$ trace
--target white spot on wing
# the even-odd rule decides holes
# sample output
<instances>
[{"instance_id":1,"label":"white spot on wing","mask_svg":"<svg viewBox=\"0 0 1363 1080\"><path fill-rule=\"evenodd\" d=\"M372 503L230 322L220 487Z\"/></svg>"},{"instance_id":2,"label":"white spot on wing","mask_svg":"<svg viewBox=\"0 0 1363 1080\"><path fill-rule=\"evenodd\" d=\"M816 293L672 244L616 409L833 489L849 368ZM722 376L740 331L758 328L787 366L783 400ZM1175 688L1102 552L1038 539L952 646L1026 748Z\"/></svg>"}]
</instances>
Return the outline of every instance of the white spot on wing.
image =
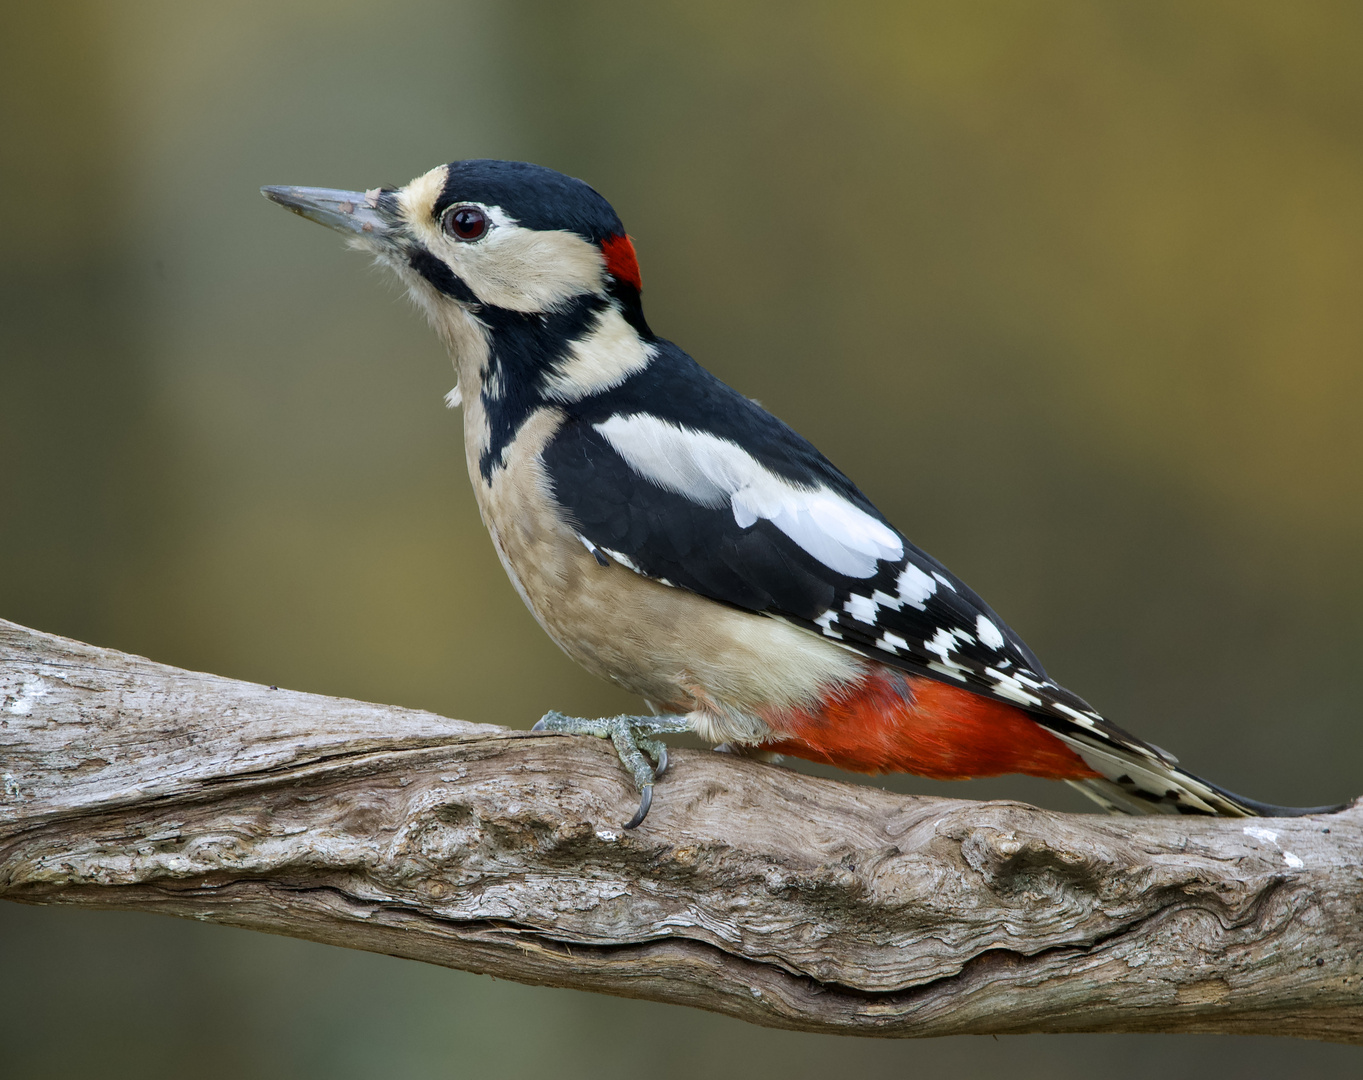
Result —
<instances>
[{"instance_id":1,"label":"white spot on wing","mask_svg":"<svg viewBox=\"0 0 1363 1080\"><path fill-rule=\"evenodd\" d=\"M624 554L612 549L602 547L601 550L609 557L615 561L641 576L647 576L634 561Z\"/></svg>"},{"instance_id":2,"label":"white spot on wing","mask_svg":"<svg viewBox=\"0 0 1363 1080\"><path fill-rule=\"evenodd\" d=\"M996 624L982 614L977 616L976 629L979 641L986 646L993 650L1000 650L1004 644L1004 636Z\"/></svg>"},{"instance_id":3,"label":"white spot on wing","mask_svg":"<svg viewBox=\"0 0 1363 1080\"><path fill-rule=\"evenodd\" d=\"M1058 701L1053 701L1050 707L1068 716L1085 727L1092 728L1097 717L1092 714L1084 713Z\"/></svg>"},{"instance_id":4,"label":"white spot on wing","mask_svg":"<svg viewBox=\"0 0 1363 1080\"><path fill-rule=\"evenodd\" d=\"M1015 676L1001 672L994 668L986 667L985 672L994 682L994 689L1000 696L1024 705L1042 705L1042 698L1023 689L1022 685Z\"/></svg>"},{"instance_id":5,"label":"white spot on wing","mask_svg":"<svg viewBox=\"0 0 1363 1080\"><path fill-rule=\"evenodd\" d=\"M941 665L952 673L961 672L967 670L950 655L958 648L958 641L974 641L973 637L962 630L939 627L932 639L924 642L924 649L941 657ZM928 666L938 667L935 662Z\"/></svg>"},{"instance_id":6,"label":"white spot on wing","mask_svg":"<svg viewBox=\"0 0 1363 1080\"><path fill-rule=\"evenodd\" d=\"M728 504L739 527L748 528L760 519L766 519L809 554L837 573L861 579L874 576L879 560L895 561L903 556L903 542L890 527L826 487L802 487L770 471L736 443L705 432L686 428L647 414L613 417L594 426L633 469L661 488L680 494L701 506L717 508Z\"/></svg>"},{"instance_id":7,"label":"white spot on wing","mask_svg":"<svg viewBox=\"0 0 1363 1080\"><path fill-rule=\"evenodd\" d=\"M844 605L847 613L859 621L868 625L875 625L878 606L873 599L853 593Z\"/></svg>"},{"instance_id":8,"label":"white spot on wing","mask_svg":"<svg viewBox=\"0 0 1363 1080\"><path fill-rule=\"evenodd\" d=\"M926 601L937 591L937 582L910 561L904 568L897 581L897 590L901 599L919 610L925 610Z\"/></svg>"},{"instance_id":9,"label":"white spot on wing","mask_svg":"<svg viewBox=\"0 0 1363 1080\"><path fill-rule=\"evenodd\" d=\"M876 647L888 652L896 653L908 651L909 647L907 640L887 630L881 638L876 641Z\"/></svg>"}]
</instances>

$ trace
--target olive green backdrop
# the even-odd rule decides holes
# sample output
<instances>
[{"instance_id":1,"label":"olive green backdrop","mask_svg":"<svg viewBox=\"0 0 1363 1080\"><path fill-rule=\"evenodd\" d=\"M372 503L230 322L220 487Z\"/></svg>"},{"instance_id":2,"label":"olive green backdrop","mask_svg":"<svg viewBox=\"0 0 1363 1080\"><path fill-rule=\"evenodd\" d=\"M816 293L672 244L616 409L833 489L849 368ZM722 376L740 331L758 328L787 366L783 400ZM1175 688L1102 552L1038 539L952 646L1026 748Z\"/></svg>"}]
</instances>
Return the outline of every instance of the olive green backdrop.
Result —
<instances>
[{"instance_id":1,"label":"olive green backdrop","mask_svg":"<svg viewBox=\"0 0 1363 1080\"><path fill-rule=\"evenodd\" d=\"M713 3L111 0L38 4L4 0L0 49L0 614L24 624L226 675L526 727L550 706L589 715L631 703L575 669L540 632L502 575L467 491L448 360L397 288L329 233L264 202L259 184L392 185L453 157L529 158L585 178L612 200L637 240L651 324L818 443L911 536L988 597L1060 679L1112 716L1233 789L1276 802L1323 803L1363 792L1359 694L1363 561L1363 7L1352 3ZM510 984L377 956L153 917L0 904L0 1073L16 1076L916 1076L1343 1075L1359 1067L1355 1050L1263 1039L1073 1037L877 1042L770 1032L694 1011ZM1066 788L1011 778L952 787L889 777L895 790L1017 796L1058 808L1083 807Z\"/></svg>"}]
</instances>

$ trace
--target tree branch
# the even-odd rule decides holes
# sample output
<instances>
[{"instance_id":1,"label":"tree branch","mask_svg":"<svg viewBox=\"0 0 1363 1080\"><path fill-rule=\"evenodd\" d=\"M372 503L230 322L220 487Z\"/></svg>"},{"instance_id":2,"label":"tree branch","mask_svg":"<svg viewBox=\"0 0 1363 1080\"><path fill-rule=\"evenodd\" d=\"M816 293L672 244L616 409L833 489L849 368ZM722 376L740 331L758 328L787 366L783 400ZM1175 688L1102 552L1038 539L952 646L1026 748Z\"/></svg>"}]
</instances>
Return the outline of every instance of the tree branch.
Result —
<instances>
[{"instance_id":1,"label":"tree branch","mask_svg":"<svg viewBox=\"0 0 1363 1080\"><path fill-rule=\"evenodd\" d=\"M722 754L678 751L646 823L634 833L620 830L638 801L609 744L449 720L429 713L280 690L178 669L0 622L0 898L156 911L407 957L515 980L693 1005L779 1028L883 1036L1080 1031L1243 1032L1363 1043L1363 810L1292 820L1122 819L1045 812L1023 804L906 797L810 777Z\"/></svg>"}]
</instances>

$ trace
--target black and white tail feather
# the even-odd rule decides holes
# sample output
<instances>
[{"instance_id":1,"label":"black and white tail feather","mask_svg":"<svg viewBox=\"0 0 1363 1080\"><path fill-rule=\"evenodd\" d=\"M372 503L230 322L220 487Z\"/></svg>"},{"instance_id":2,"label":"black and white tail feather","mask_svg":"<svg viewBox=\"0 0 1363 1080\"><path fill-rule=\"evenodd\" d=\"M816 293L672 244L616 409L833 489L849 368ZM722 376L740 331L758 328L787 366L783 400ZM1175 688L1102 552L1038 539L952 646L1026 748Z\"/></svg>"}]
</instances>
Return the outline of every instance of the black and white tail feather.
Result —
<instances>
[{"instance_id":1,"label":"black and white tail feather","mask_svg":"<svg viewBox=\"0 0 1363 1080\"><path fill-rule=\"evenodd\" d=\"M1096 747L1090 744L1081 749L1077 739L1063 738L1065 742L1077 751L1092 768L1103 773L1103 778L1066 781L1112 814L1208 814L1233 817L1292 817L1328 813L1343 809L1344 805L1313 807L1288 807L1265 803L1236 794L1178 767L1166 760L1151 761L1135 757L1127 748Z\"/></svg>"}]
</instances>

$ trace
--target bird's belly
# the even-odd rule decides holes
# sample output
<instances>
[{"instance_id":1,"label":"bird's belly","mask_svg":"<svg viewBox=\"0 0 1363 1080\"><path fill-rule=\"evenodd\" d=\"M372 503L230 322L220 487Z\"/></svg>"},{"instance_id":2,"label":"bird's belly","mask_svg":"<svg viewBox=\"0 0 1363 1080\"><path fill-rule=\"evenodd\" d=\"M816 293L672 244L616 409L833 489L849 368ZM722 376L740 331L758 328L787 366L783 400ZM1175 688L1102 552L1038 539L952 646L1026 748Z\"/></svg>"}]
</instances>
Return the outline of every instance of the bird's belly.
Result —
<instances>
[{"instance_id":1,"label":"bird's belly","mask_svg":"<svg viewBox=\"0 0 1363 1080\"><path fill-rule=\"evenodd\" d=\"M561 422L556 409L538 412L524 424L489 482L484 480L470 453L470 472L481 511L503 565L524 602L550 637L578 664L668 711L694 714L699 735L712 741L762 742L773 734L761 718L770 712L810 707L835 687L861 678L865 664L856 656L820 638L778 620L744 612L644 577L613 561L602 567L563 519L538 456Z\"/></svg>"}]
</instances>

